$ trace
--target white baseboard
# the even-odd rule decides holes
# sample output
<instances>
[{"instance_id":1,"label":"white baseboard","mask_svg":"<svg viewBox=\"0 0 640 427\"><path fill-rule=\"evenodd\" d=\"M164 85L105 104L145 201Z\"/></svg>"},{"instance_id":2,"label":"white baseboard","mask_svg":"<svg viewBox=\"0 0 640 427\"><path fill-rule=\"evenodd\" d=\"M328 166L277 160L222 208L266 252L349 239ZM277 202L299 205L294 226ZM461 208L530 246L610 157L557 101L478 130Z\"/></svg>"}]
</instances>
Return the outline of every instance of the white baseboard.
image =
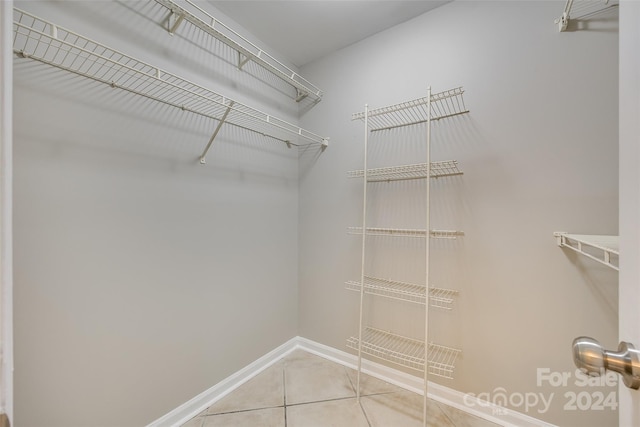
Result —
<instances>
[{"instance_id":1,"label":"white baseboard","mask_svg":"<svg viewBox=\"0 0 640 427\"><path fill-rule=\"evenodd\" d=\"M147 427L179 427L198 414L294 350L300 349L353 369L357 368L357 356L313 341L302 337L295 337L197 396L148 425ZM474 396L460 392L439 384L429 382L428 396L432 399L465 412L506 427L554 427L553 425L513 410L503 408L493 403L481 400ZM371 361L363 360L362 372L415 393L423 394L424 379Z\"/></svg>"},{"instance_id":2,"label":"white baseboard","mask_svg":"<svg viewBox=\"0 0 640 427\"><path fill-rule=\"evenodd\" d=\"M468 413L506 427L556 427L553 425L519 412L504 408L493 403L481 400L474 396L460 392L439 384L428 382L428 394L429 398ZM410 391L423 394L424 382L422 378L367 360L363 360L362 367L362 372ZM351 368L357 368L357 356L298 336L298 343L297 347L311 353Z\"/></svg>"},{"instance_id":3,"label":"white baseboard","mask_svg":"<svg viewBox=\"0 0 640 427\"><path fill-rule=\"evenodd\" d=\"M147 427L179 427L234 390L285 356L297 348L298 337L295 337L228 377L218 383L160 418L147 425Z\"/></svg>"}]
</instances>

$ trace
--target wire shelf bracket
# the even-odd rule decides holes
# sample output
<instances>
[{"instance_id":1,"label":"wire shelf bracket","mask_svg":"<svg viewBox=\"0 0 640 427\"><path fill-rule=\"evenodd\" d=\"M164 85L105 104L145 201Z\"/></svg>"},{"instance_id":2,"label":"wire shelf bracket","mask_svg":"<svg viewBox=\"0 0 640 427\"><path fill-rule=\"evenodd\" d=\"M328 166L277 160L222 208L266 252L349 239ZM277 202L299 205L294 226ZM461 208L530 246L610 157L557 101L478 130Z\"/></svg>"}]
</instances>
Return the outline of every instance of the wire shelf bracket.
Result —
<instances>
[{"instance_id":1,"label":"wire shelf bracket","mask_svg":"<svg viewBox=\"0 0 640 427\"><path fill-rule=\"evenodd\" d=\"M290 123L233 100L173 74L136 59L22 10L14 8L14 34L13 51L19 58L29 58L58 68L161 103L212 119L218 122L216 129L199 161L204 164L204 157L224 123L257 133L284 143L288 145L303 146L319 144L323 149L327 147L329 138L310 132ZM292 136L306 141L305 143L293 142Z\"/></svg>"},{"instance_id":2,"label":"wire shelf bracket","mask_svg":"<svg viewBox=\"0 0 640 427\"><path fill-rule=\"evenodd\" d=\"M570 249L584 256L607 266L619 272L619 267L616 263L619 256L619 236L605 235L589 235L571 234L564 232L554 232L558 246Z\"/></svg>"},{"instance_id":3,"label":"wire shelf bracket","mask_svg":"<svg viewBox=\"0 0 640 427\"><path fill-rule=\"evenodd\" d=\"M168 34L173 35L184 20L225 44L238 52L238 69L242 69L249 61L254 62L293 87L297 91L294 99L298 102L310 95L315 101L320 101L323 93L320 89L247 39L189 0L185 0L179 5L171 0L154 0L158 3L169 9L169 14L166 19Z\"/></svg>"},{"instance_id":4,"label":"wire shelf bracket","mask_svg":"<svg viewBox=\"0 0 640 427\"><path fill-rule=\"evenodd\" d=\"M429 97L425 97L393 105L370 110L368 112L368 126L371 131L380 131L434 121L469 113L465 105L463 96L464 92L462 87L452 89L434 94ZM352 120L364 120L365 115L364 111L352 114Z\"/></svg>"}]
</instances>

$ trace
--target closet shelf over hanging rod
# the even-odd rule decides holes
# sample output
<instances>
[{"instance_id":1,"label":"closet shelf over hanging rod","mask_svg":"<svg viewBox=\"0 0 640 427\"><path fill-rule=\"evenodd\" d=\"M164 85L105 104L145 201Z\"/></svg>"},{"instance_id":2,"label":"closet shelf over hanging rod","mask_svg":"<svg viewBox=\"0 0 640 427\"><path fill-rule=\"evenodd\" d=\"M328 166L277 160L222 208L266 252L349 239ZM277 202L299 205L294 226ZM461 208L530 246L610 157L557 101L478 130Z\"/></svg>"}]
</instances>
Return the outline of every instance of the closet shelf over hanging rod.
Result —
<instances>
[{"instance_id":1,"label":"closet shelf over hanging rod","mask_svg":"<svg viewBox=\"0 0 640 427\"><path fill-rule=\"evenodd\" d=\"M363 332L362 351L366 354L380 358L396 364L420 371L424 370L425 350L425 342L394 334L368 326ZM455 369L455 362L461 350L429 343L428 348L428 372L434 375L451 379ZM358 350L358 337L350 337L347 341L347 347Z\"/></svg>"},{"instance_id":2,"label":"closet shelf over hanging rod","mask_svg":"<svg viewBox=\"0 0 640 427\"><path fill-rule=\"evenodd\" d=\"M324 149L328 144L328 139L219 94L166 71L143 62L14 7L14 36L13 51L19 57L33 59L99 82L193 113L216 120L218 124L205 150L200 157L200 162L204 164L207 152L223 123L249 130L285 143L289 146L320 144ZM299 138L307 143L298 143Z\"/></svg>"},{"instance_id":3,"label":"closet shelf over hanging rod","mask_svg":"<svg viewBox=\"0 0 640 427\"><path fill-rule=\"evenodd\" d=\"M366 227L366 236L382 236L401 237L424 238L426 231L423 229L410 229L388 228L380 228ZM464 231L448 230L430 230L430 238L451 239L455 239L464 235ZM348 227L348 233L362 235L362 227Z\"/></svg>"},{"instance_id":4,"label":"closet shelf over hanging rod","mask_svg":"<svg viewBox=\"0 0 640 427\"><path fill-rule=\"evenodd\" d=\"M380 182L419 179L427 178L427 163L416 164L372 169L367 169L367 182ZM461 175L464 173L458 169L458 161L453 160L449 161L431 162L430 174L431 178L437 178L449 176ZM348 178L364 178L364 170L347 171Z\"/></svg>"},{"instance_id":5,"label":"closet shelf over hanging rod","mask_svg":"<svg viewBox=\"0 0 640 427\"><path fill-rule=\"evenodd\" d=\"M426 286L422 285L365 276L365 293L403 301L424 304L425 302L425 296ZM458 291L449 289L430 287L429 294L430 306L450 310L453 308L454 297L458 295ZM361 291L361 282L357 281L348 281L344 283L346 290Z\"/></svg>"},{"instance_id":6,"label":"closet shelf over hanging rod","mask_svg":"<svg viewBox=\"0 0 640 427\"><path fill-rule=\"evenodd\" d=\"M426 123L429 119L428 102L428 97L421 98L385 107L368 110L368 124L371 131L378 131L413 125L422 123ZM463 95L464 91L461 87L456 88L431 95L431 109L430 120L435 121L467 113L469 112L465 105ZM359 112L352 115L352 120L364 120L365 116L365 112Z\"/></svg>"},{"instance_id":7,"label":"closet shelf over hanging rod","mask_svg":"<svg viewBox=\"0 0 640 427\"><path fill-rule=\"evenodd\" d=\"M558 246L567 248L572 250L595 261L599 262L619 272L617 263L619 258L619 236L611 235L591 235L571 234L563 232L554 232Z\"/></svg>"},{"instance_id":8,"label":"closet shelf over hanging rod","mask_svg":"<svg viewBox=\"0 0 640 427\"><path fill-rule=\"evenodd\" d=\"M238 68L241 69L249 60L254 62L292 86L296 89L296 102L308 96L318 101L322 98L322 91L317 87L305 79L238 33L189 0L183 0L184 7L171 0L155 0L160 4L166 7L171 13L166 20L168 32L173 35L184 20L230 47L238 52Z\"/></svg>"}]
</instances>

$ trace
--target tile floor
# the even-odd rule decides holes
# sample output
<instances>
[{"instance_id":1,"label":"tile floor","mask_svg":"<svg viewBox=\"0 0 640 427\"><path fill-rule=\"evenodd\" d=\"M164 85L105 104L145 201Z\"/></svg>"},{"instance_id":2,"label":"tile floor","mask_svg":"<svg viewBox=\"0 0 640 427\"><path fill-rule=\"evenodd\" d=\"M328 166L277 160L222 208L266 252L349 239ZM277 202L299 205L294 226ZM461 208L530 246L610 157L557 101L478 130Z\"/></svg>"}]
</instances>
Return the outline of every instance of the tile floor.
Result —
<instances>
[{"instance_id":1,"label":"tile floor","mask_svg":"<svg viewBox=\"0 0 640 427\"><path fill-rule=\"evenodd\" d=\"M182 426L187 427L257 426L264 427L407 427L422 427L422 396L405 390L372 377L363 374L360 405L355 398L356 371L301 350L296 350L250 380ZM496 424L430 400L428 410L430 415L428 425L434 427L496 427Z\"/></svg>"}]
</instances>

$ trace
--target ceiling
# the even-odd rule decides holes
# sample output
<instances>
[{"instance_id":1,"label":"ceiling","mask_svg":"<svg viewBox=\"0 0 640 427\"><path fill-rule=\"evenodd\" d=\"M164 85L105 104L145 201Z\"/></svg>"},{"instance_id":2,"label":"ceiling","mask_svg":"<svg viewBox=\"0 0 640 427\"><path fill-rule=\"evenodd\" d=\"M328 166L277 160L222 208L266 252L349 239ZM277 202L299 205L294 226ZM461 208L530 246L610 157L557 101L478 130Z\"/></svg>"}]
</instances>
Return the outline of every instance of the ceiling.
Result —
<instances>
[{"instance_id":1,"label":"ceiling","mask_svg":"<svg viewBox=\"0 0 640 427\"><path fill-rule=\"evenodd\" d=\"M209 0L209 2L264 43L268 47L278 52L295 65L299 67L379 32L417 16L451 1L421 0L279 0L259 0L247 1L229 0L223 1Z\"/></svg>"}]
</instances>

